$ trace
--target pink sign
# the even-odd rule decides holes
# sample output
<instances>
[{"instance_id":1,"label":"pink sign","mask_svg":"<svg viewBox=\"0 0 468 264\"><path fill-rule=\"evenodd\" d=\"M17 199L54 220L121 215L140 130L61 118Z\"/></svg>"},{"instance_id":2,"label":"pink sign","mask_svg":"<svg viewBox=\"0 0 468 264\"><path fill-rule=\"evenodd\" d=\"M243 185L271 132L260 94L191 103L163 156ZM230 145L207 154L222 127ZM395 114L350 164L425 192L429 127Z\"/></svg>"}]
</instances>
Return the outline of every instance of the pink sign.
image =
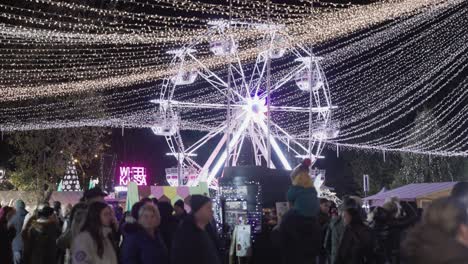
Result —
<instances>
[{"instance_id":1,"label":"pink sign","mask_svg":"<svg viewBox=\"0 0 468 264\"><path fill-rule=\"evenodd\" d=\"M120 175L119 173L119 185L121 186L125 186L127 185L129 181L135 182L137 185L141 185L146 186L147 184L147 177L146 168L142 167L129 167L123 166L119 168Z\"/></svg>"}]
</instances>

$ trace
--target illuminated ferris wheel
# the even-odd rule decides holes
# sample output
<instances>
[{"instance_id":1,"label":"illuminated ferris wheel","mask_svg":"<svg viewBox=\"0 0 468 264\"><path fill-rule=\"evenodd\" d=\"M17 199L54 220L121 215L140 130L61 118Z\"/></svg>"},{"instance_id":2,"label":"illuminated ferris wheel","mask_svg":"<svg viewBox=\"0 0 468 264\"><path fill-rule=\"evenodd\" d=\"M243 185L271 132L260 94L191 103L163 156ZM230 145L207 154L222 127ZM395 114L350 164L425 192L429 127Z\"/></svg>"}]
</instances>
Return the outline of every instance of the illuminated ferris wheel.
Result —
<instances>
[{"instance_id":1,"label":"illuminated ferris wheel","mask_svg":"<svg viewBox=\"0 0 468 264\"><path fill-rule=\"evenodd\" d=\"M254 165L291 170L291 162L307 157L315 161L320 158L326 140L337 136L338 131L331 123L331 115L334 108L332 104L328 84L324 73L320 65L320 58L313 55L310 50L296 43L283 26L267 24L251 24L235 22L215 21L210 24L204 35L194 37L193 41L179 49L167 51L173 58L170 69L174 74L164 80L159 98L151 101L157 105L158 121L152 128L155 134L166 138L171 153L179 162L178 169L167 169L167 178L170 185L181 185L180 176L185 177L184 185L194 185L201 181L205 181L213 187L224 166L237 166L241 153L250 151ZM298 135L290 132L274 119L278 115L293 119L295 115L301 115L306 124L301 124L305 133ZM292 102L282 104L275 102L276 94L281 92L285 86L293 87L294 94L301 97L306 103L296 105ZM204 135L195 142L188 143L181 132L192 130L204 131ZM197 152L202 150L210 153L206 160L198 160ZM246 32L252 37L247 40L239 37Z\"/></svg>"}]
</instances>

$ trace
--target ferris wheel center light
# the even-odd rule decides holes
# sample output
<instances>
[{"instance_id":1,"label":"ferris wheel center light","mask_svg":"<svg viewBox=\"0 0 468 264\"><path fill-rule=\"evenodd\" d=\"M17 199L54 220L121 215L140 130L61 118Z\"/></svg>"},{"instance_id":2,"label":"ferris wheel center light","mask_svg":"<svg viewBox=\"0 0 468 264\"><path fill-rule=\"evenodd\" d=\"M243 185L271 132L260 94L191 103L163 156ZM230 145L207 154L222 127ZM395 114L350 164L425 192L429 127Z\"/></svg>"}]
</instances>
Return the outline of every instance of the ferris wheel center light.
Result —
<instances>
[{"instance_id":1,"label":"ferris wheel center light","mask_svg":"<svg viewBox=\"0 0 468 264\"><path fill-rule=\"evenodd\" d=\"M266 102L266 98L261 99L257 97L253 97L255 98L247 98L247 103L244 109L249 115L255 119L256 118L263 118L265 113L267 112Z\"/></svg>"}]
</instances>

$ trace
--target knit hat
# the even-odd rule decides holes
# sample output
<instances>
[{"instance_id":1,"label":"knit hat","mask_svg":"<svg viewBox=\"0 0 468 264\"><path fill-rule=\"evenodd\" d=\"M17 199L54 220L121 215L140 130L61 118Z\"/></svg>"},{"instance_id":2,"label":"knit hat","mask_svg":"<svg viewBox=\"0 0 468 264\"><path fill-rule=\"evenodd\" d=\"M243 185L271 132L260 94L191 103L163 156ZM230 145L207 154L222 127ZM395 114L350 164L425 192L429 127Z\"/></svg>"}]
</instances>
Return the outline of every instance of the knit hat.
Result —
<instances>
[{"instance_id":1,"label":"knit hat","mask_svg":"<svg viewBox=\"0 0 468 264\"><path fill-rule=\"evenodd\" d=\"M205 196L201 195L192 195L190 201L191 212L192 214L197 212L200 208L204 206L206 203L211 202L211 199Z\"/></svg>"},{"instance_id":2,"label":"knit hat","mask_svg":"<svg viewBox=\"0 0 468 264\"><path fill-rule=\"evenodd\" d=\"M24 209L25 207L25 205L24 201L20 200L17 200L15 204L15 208L18 209Z\"/></svg>"}]
</instances>

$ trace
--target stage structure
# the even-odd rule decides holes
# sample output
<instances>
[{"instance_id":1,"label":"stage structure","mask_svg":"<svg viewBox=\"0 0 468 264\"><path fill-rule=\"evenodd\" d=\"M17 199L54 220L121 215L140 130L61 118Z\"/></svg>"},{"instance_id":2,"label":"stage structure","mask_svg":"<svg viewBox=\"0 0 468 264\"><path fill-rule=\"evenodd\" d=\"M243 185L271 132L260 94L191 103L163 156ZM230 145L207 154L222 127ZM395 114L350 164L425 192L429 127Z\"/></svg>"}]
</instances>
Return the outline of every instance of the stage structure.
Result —
<instances>
[{"instance_id":1,"label":"stage structure","mask_svg":"<svg viewBox=\"0 0 468 264\"><path fill-rule=\"evenodd\" d=\"M191 42L179 49L167 51L173 58L171 65L174 74L163 81L160 98L150 101L157 105L157 122L152 128L154 134L165 137L172 155L178 160L179 168L170 171L170 185L196 185L199 181L206 182L213 188L218 184L216 179L224 166L234 167L238 164L240 153L247 151L253 151L253 165L290 170L301 159L308 157L315 161L322 157L321 153L326 141L338 135L338 130L331 122L331 113L336 107L332 104L328 84L320 63L321 58L313 55L312 49L296 43L282 25L270 24L253 24L237 22L215 21L209 23L207 31L199 36L195 36ZM200 129L194 126L183 126L185 120L181 116L184 111L217 110L223 117L217 126L204 129ZM305 135L298 137L291 135L275 121L275 114L292 115L308 115L308 122ZM274 93L280 92L283 86L295 83L293 92L303 94L305 103L299 105L275 103ZM179 89L183 86L189 86L196 90L202 82L212 90L210 94L219 94L219 99L207 101L203 98L191 98L189 94L181 95ZM207 133L193 144L188 145L181 132L185 130L203 130ZM215 69L200 58L214 55L215 59L227 62L225 68ZM197 159L197 150L209 151L210 155L207 159L202 161ZM255 35L255 41L237 40L240 33ZM281 68L280 77L272 78L272 68ZM249 49L250 57L241 56L239 50ZM211 146L209 150L203 149L207 145ZM285 65L280 67L272 67L278 64ZM198 120L191 120L193 125Z\"/></svg>"}]
</instances>

